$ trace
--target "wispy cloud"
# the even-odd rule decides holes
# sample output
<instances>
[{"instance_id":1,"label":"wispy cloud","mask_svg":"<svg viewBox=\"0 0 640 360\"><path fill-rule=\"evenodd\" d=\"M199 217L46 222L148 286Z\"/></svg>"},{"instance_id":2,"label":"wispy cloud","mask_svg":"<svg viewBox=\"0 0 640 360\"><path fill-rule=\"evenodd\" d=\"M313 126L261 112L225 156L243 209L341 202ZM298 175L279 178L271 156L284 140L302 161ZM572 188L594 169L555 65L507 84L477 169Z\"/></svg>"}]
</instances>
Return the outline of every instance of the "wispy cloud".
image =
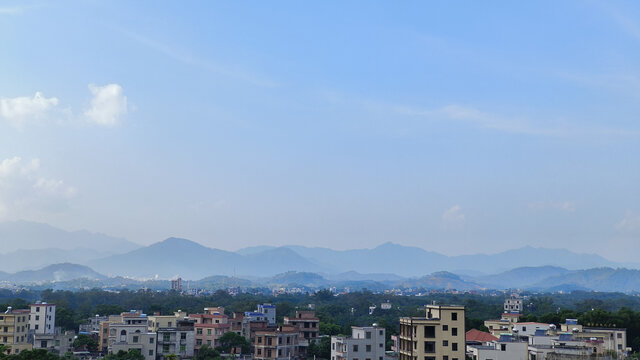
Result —
<instances>
[{"instance_id":1,"label":"wispy cloud","mask_svg":"<svg viewBox=\"0 0 640 360\"><path fill-rule=\"evenodd\" d=\"M615 224L615 229L622 232L640 233L640 214L632 211L627 211L627 212L622 220Z\"/></svg>"},{"instance_id":2,"label":"wispy cloud","mask_svg":"<svg viewBox=\"0 0 640 360\"><path fill-rule=\"evenodd\" d=\"M461 206L459 205L455 205L443 211L442 220L445 228L452 229L459 228L464 225L465 219L465 215Z\"/></svg>"},{"instance_id":3,"label":"wispy cloud","mask_svg":"<svg viewBox=\"0 0 640 360\"><path fill-rule=\"evenodd\" d=\"M557 210L565 212L575 212L576 208L575 202L569 201L538 201L529 204L529 208L536 211L550 210Z\"/></svg>"},{"instance_id":4,"label":"wispy cloud","mask_svg":"<svg viewBox=\"0 0 640 360\"><path fill-rule=\"evenodd\" d=\"M180 50L163 43L137 33L121 29L119 30L129 38L141 44L166 56L184 64L194 66L216 74L240 80L257 86L270 88L279 86L278 83L268 78L251 72L247 70L231 66L226 66L207 59L203 59L185 50Z\"/></svg>"},{"instance_id":5,"label":"wispy cloud","mask_svg":"<svg viewBox=\"0 0 640 360\"><path fill-rule=\"evenodd\" d=\"M17 127L23 126L26 122L34 120L39 120L45 117L57 106L59 102L58 98L54 97L47 98L40 92L36 92L33 97L28 96L24 96L12 98L0 98L0 118L3 118L7 120L13 125Z\"/></svg>"},{"instance_id":6,"label":"wispy cloud","mask_svg":"<svg viewBox=\"0 0 640 360\"><path fill-rule=\"evenodd\" d=\"M540 122L534 122L524 118L506 116L488 112L481 111L474 107L464 106L454 104L435 109L419 109L403 106L397 106L396 111L401 114L413 116L419 116L434 120L444 120L465 122L480 127L508 133L539 136L560 137L581 137L622 136L640 136L640 130L611 128L572 124L564 122L557 125L548 125L548 121L543 125L539 125Z\"/></svg>"}]
</instances>

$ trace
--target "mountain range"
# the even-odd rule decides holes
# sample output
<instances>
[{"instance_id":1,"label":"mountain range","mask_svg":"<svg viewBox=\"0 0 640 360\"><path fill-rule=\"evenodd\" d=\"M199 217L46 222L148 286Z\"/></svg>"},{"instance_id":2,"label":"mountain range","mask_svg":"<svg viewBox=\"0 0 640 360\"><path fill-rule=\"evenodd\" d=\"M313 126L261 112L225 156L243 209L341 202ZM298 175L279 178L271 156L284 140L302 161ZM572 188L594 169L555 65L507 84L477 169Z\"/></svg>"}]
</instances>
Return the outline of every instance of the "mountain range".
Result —
<instances>
[{"instance_id":1,"label":"mountain range","mask_svg":"<svg viewBox=\"0 0 640 360\"><path fill-rule=\"evenodd\" d=\"M88 266L94 275L87 271L87 278L103 282L105 278L166 279L179 276L186 280L209 279L209 283L226 279L242 279L254 284L283 284L287 281L303 285L324 286L332 284L367 284L371 288L398 286L411 287L469 289L498 288L520 288L545 289L554 286L561 290L565 284L588 289L640 289L630 277L635 276L636 270L618 269L624 267L637 268L637 264L624 264L613 262L595 254L580 254L564 249L550 249L527 247L491 254L448 256L420 248L386 243L371 249L337 250L318 247L290 246L261 246L232 251L210 248L186 239L171 238L146 246L140 246L127 240L84 231L68 232L43 224L20 221L0 224L0 239L9 251L0 255L1 280L20 282L28 280L55 281L50 277L27 272L53 264L66 263ZM596 282L597 286L590 285L585 279Z\"/></svg>"}]
</instances>

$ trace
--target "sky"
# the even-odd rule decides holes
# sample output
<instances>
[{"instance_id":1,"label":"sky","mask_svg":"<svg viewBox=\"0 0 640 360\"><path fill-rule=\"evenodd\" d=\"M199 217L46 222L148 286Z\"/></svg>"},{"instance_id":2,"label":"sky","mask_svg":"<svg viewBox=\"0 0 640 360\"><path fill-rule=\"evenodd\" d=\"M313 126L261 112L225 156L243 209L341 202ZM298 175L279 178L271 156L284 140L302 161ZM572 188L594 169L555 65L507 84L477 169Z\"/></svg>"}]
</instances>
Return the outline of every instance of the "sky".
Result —
<instances>
[{"instance_id":1,"label":"sky","mask_svg":"<svg viewBox=\"0 0 640 360\"><path fill-rule=\"evenodd\" d=\"M323 1L319 2L109 1L0 1L0 221L26 220L46 223L68 230L88 229L148 245L174 235L230 251L248 246L294 244L338 249L371 248L386 242L415 246L450 255L498 252L528 245L599 254L616 261L633 261L640 247L640 5L631 1L453 1L441 2Z\"/></svg>"}]
</instances>

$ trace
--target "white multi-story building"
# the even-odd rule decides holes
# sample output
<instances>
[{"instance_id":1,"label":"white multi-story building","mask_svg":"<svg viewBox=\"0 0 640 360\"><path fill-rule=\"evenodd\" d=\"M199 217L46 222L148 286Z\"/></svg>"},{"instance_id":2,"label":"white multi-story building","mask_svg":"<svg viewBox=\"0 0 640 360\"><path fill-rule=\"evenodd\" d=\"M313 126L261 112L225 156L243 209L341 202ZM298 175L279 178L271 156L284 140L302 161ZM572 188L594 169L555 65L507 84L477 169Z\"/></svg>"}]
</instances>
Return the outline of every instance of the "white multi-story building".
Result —
<instances>
[{"instance_id":1,"label":"white multi-story building","mask_svg":"<svg viewBox=\"0 0 640 360\"><path fill-rule=\"evenodd\" d=\"M49 304L45 302L38 302L30 305L29 326L30 332L37 334L55 334L55 322L56 304Z\"/></svg>"},{"instance_id":2,"label":"white multi-story building","mask_svg":"<svg viewBox=\"0 0 640 360\"><path fill-rule=\"evenodd\" d=\"M331 360L384 360L385 352L385 329L377 326L369 327L352 327L352 337L347 337L331 336Z\"/></svg>"},{"instance_id":3,"label":"white multi-story building","mask_svg":"<svg viewBox=\"0 0 640 360\"><path fill-rule=\"evenodd\" d=\"M519 313L523 311L523 299L516 295L513 295L509 298L505 299L504 306L504 311L507 312Z\"/></svg>"}]
</instances>

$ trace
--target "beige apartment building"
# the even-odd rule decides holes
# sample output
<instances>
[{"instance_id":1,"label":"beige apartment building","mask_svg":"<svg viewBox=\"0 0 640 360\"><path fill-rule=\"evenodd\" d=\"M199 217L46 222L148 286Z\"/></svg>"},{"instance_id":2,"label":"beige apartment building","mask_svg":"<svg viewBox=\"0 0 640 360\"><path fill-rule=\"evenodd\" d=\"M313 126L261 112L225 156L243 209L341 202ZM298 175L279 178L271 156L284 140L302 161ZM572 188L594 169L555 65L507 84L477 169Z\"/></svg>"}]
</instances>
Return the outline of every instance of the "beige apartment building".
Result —
<instances>
[{"instance_id":1,"label":"beige apartment building","mask_svg":"<svg viewBox=\"0 0 640 360\"><path fill-rule=\"evenodd\" d=\"M28 343L28 332L29 316L30 310L13 310L10 306L6 311L6 312L0 315L0 344L5 345L6 347L6 354L17 354L24 350L32 350L32 345Z\"/></svg>"},{"instance_id":2,"label":"beige apartment building","mask_svg":"<svg viewBox=\"0 0 640 360\"><path fill-rule=\"evenodd\" d=\"M400 317L399 360L465 360L465 306L437 305L426 305L426 317Z\"/></svg>"}]
</instances>

